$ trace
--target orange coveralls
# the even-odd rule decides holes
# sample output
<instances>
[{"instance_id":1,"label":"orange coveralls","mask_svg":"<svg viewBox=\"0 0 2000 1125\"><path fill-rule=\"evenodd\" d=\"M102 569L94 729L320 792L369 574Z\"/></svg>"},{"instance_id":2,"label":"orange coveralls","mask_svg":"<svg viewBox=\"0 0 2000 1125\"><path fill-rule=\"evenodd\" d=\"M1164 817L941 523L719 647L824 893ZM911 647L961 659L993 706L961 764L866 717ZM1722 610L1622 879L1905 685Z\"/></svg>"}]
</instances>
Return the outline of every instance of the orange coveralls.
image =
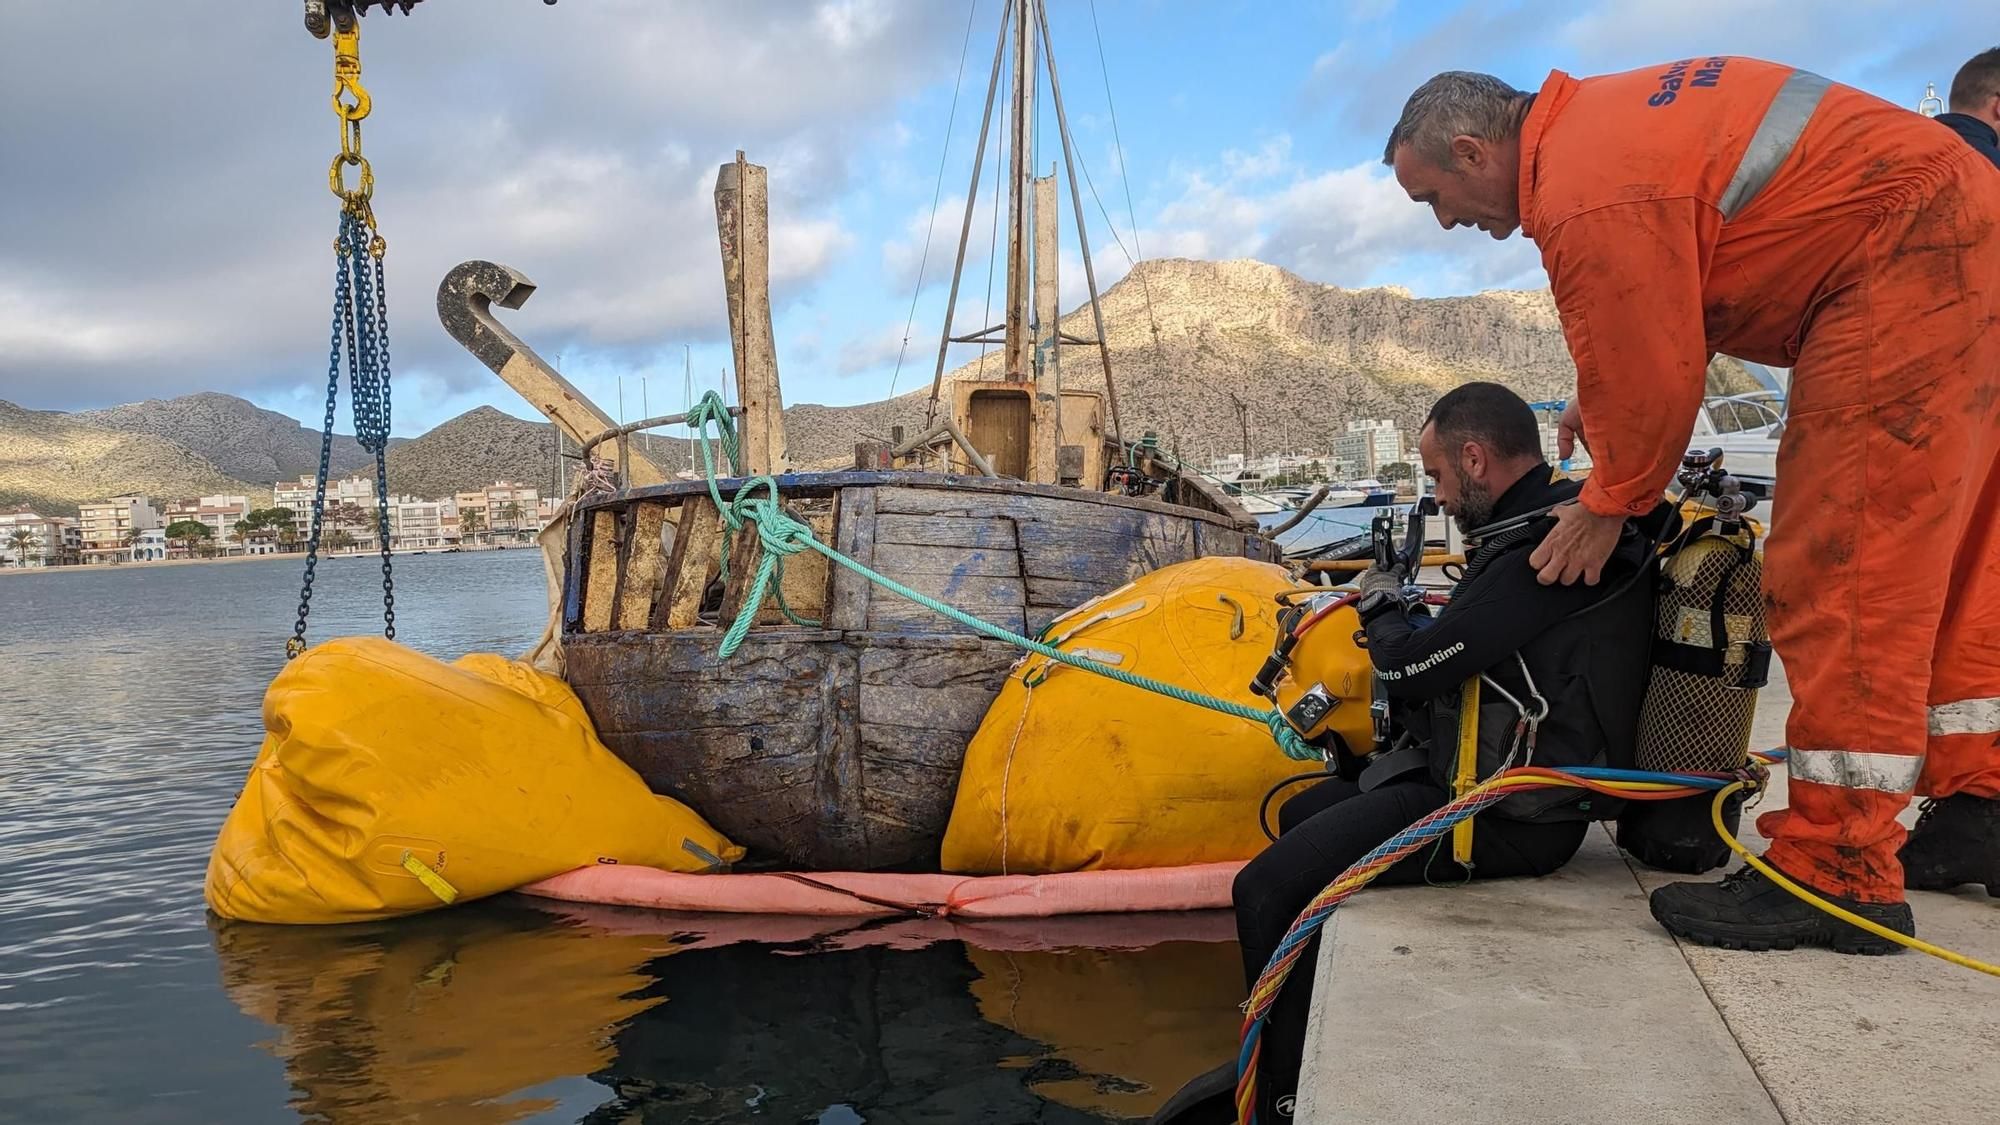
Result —
<instances>
[{"instance_id":1,"label":"orange coveralls","mask_svg":"<svg viewBox=\"0 0 2000 1125\"><path fill-rule=\"evenodd\" d=\"M1523 124L1520 191L1524 233L1539 245L1579 375L1578 397L1595 467L1579 499L1594 513L1642 513L1661 495L1688 444L1714 351L1792 370L1764 592L1771 633L1796 697L1788 724L1790 807L1759 818L1772 862L1815 888L1873 903L1903 900L1898 816L1911 794L2000 796L2000 202L2000 173L1954 134L1910 111L1795 68L1739 57L1709 57L1583 80L1552 72Z\"/></svg>"}]
</instances>

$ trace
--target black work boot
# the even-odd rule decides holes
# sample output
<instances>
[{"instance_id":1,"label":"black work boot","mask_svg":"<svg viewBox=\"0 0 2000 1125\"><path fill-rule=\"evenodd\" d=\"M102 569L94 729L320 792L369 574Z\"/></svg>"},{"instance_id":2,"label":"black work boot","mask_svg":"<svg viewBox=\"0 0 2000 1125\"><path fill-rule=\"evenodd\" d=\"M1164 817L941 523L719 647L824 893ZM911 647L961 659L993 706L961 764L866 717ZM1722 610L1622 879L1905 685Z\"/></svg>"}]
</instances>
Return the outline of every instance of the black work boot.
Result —
<instances>
[{"instance_id":1,"label":"black work boot","mask_svg":"<svg viewBox=\"0 0 2000 1125\"><path fill-rule=\"evenodd\" d=\"M1905 887L1919 890L1949 890L1967 883L1983 885L1989 894L2000 898L2000 799L1960 794L1923 801L1921 816L1898 855L1904 869Z\"/></svg>"},{"instance_id":2,"label":"black work boot","mask_svg":"<svg viewBox=\"0 0 2000 1125\"><path fill-rule=\"evenodd\" d=\"M1717 883L1675 883L1656 889L1650 897L1652 915L1673 935L1702 945L1753 951L1788 950L1801 946L1825 947L1841 953L1876 955L1898 953L1903 947L1843 921L1802 900L1746 864ZM1829 902L1896 932L1914 935L1913 915L1907 903L1875 904L1822 895Z\"/></svg>"}]
</instances>

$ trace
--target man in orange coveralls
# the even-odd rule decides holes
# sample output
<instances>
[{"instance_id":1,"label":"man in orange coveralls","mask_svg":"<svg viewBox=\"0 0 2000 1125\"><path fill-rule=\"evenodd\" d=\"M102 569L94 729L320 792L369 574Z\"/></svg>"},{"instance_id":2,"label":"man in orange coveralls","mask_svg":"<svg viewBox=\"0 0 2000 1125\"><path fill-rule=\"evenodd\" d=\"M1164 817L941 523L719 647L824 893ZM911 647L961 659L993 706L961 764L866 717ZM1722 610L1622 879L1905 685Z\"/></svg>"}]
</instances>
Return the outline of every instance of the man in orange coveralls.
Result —
<instances>
[{"instance_id":1,"label":"man in orange coveralls","mask_svg":"<svg viewBox=\"0 0 2000 1125\"><path fill-rule=\"evenodd\" d=\"M1626 519L1655 505L1686 448L1714 351L1793 370L1764 592L1771 631L1791 681L1789 808L1759 818L1773 867L1861 915L1905 934L1915 931L1904 890L1979 883L2000 894L2000 350L2000 175L1960 139L1917 114L1800 69L1720 55L1580 80L1556 70L1534 95L1482 74L1442 73L1412 95L1384 154L1402 186L1446 227L1475 226L1499 240L1519 228L1540 248L1579 380L1560 444L1584 435L1596 464L1587 484L1530 560L1544 582L1596 582ZM1674 934L1702 943L1757 950L1819 944L1850 953L1891 953L1900 947L1814 909L1747 867L1716 884L1678 883L1654 892L1652 912ZM1933 798L1908 843L1896 819L1914 792Z\"/></svg>"}]
</instances>

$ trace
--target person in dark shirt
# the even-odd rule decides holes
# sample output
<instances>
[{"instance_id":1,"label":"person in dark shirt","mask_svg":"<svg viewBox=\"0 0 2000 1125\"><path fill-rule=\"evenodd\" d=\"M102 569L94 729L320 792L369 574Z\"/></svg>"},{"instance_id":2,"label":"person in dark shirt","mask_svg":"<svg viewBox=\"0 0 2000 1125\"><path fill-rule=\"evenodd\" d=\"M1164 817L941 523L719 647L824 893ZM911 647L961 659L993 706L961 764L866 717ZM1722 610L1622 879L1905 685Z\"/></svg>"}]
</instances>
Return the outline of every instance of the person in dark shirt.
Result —
<instances>
[{"instance_id":1,"label":"person in dark shirt","mask_svg":"<svg viewBox=\"0 0 2000 1125\"><path fill-rule=\"evenodd\" d=\"M1281 836L1238 874L1233 893L1246 977L1253 985L1285 931L1314 895L1375 846L1452 799L1461 688L1469 678L1487 675L1478 715L1478 776L1485 778L1512 763L1558 766L1631 764L1650 661L1654 584L1634 571L1651 568L1652 520L1671 518L1666 505L1628 525L1598 584L1541 584L1528 558L1553 523L1541 514L1580 491L1545 462L1534 414L1521 398L1497 383L1470 383L1439 399L1420 433L1420 453L1440 503L1475 543L1448 605L1434 619L1405 607L1403 576L1377 569L1362 576L1360 610L1378 685L1407 737L1403 744L1289 799L1280 810ZM1546 875L1563 866L1582 845L1590 821L1616 815L1616 802L1575 790L1551 789L1513 795L1475 817L1471 866L1455 863L1448 845L1423 849L1387 870L1376 884L1456 883L1472 878ZM1260 1070L1261 1121L1284 1122L1292 1113L1316 954L1309 948L1266 1021ZM1531 747L1513 738L1519 714L1506 697L1547 700L1548 709ZM1480 530L1510 523L1513 527L1480 536Z\"/></svg>"},{"instance_id":2,"label":"person in dark shirt","mask_svg":"<svg viewBox=\"0 0 2000 1125\"><path fill-rule=\"evenodd\" d=\"M1949 112L1934 119L1953 130L2000 168L2000 46L1973 56L1957 73L1950 89Z\"/></svg>"}]
</instances>

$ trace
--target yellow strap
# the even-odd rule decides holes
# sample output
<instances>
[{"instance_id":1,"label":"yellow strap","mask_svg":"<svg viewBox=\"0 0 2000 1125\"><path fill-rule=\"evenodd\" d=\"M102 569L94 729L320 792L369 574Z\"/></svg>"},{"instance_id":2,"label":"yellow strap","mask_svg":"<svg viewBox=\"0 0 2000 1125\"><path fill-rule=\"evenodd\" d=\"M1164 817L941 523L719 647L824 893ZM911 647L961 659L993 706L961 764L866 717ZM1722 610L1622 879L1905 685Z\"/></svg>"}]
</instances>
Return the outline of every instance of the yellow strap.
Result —
<instances>
[{"instance_id":1,"label":"yellow strap","mask_svg":"<svg viewBox=\"0 0 2000 1125\"><path fill-rule=\"evenodd\" d=\"M1462 797L1477 785L1477 757L1479 725L1480 678L1476 675L1467 680L1461 690L1458 730L1457 767L1453 790L1454 798ZM1468 816L1452 828L1452 848L1454 860L1462 866L1471 866L1474 818Z\"/></svg>"},{"instance_id":2,"label":"yellow strap","mask_svg":"<svg viewBox=\"0 0 2000 1125\"><path fill-rule=\"evenodd\" d=\"M459 896L458 890L433 868L419 859L408 849L401 854L401 865L413 875L442 902L448 905L454 903Z\"/></svg>"}]
</instances>

